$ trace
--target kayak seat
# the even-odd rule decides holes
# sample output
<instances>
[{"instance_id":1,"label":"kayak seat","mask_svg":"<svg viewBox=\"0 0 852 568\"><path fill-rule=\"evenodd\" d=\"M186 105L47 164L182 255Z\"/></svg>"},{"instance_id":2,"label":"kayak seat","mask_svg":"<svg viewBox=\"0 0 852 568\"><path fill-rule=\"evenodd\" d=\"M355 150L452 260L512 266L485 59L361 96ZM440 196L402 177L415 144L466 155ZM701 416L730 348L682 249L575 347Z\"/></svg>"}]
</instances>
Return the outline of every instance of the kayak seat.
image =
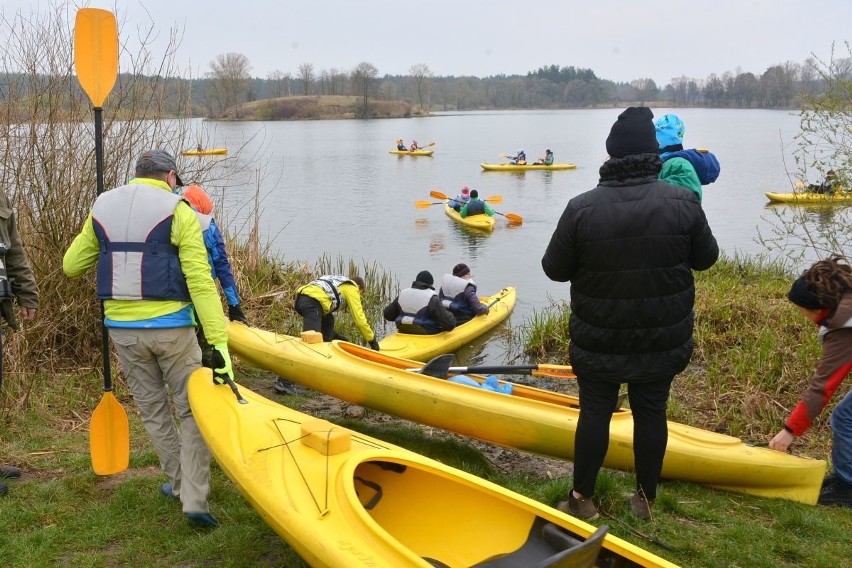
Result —
<instances>
[{"instance_id":1,"label":"kayak seat","mask_svg":"<svg viewBox=\"0 0 852 568\"><path fill-rule=\"evenodd\" d=\"M518 549L508 554L498 555L476 564L471 568L593 568L596 564L608 527L602 526L586 540L582 541L564 532L557 525L536 517L526 542Z\"/></svg>"}]
</instances>

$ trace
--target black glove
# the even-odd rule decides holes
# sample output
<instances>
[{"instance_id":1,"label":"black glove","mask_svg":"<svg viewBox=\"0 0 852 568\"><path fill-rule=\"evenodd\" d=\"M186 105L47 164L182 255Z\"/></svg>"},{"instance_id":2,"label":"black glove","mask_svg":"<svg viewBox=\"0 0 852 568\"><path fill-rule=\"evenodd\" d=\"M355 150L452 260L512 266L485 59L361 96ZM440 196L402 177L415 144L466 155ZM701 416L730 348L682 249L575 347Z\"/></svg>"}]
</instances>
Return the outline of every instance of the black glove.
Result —
<instances>
[{"instance_id":1,"label":"black glove","mask_svg":"<svg viewBox=\"0 0 852 568\"><path fill-rule=\"evenodd\" d=\"M453 207L453 208L456 212L460 212L461 206L459 204L455 204Z\"/></svg>"},{"instance_id":2,"label":"black glove","mask_svg":"<svg viewBox=\"0 0 852 568\"><path fill-rule=\"evenodd\" d=\"M212 360L213 364L213 380L214 384L225 384L228 380L233 381L234 378L231 359L227 347L227 343L220 343L213 346Z\"/></svg>"},{"instance_id":3,"label":"black glove","mask_svg":"<svg viewBox=\"0 0 852 568\"><path fill-rule=\"evenodd\" d=\"M374 338L373 340L369 341L369 344L370 348L376 351L379 351L379 345L378 341Z\"/></svg>"},{"instance_id":4,"label":"black glove","mask_svg":"<svg viewBox=\"0 0 852 568\"><path fill-rule=\"evenodd\" d=\"M228 316L230 321L238 321L245 324L249 324L246 317L241 309L240 305L228 305Z\"/></svg>"}]
</instances>

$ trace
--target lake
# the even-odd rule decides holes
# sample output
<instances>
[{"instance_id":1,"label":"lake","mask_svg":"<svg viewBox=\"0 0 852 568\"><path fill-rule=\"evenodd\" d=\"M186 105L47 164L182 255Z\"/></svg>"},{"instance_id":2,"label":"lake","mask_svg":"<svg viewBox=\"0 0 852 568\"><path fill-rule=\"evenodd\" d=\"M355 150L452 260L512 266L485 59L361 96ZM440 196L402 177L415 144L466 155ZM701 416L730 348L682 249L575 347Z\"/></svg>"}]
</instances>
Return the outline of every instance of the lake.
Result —
<instances>
[{"instance_id":1,"label":"lake","mask_svg":"<svg viewBox=\"0 0 852 568\"><path fill-rule=\"evenodd\" d=\"M599 167L606 158L605 139L622 108L586 110L441 113L428 118L358 121L247 122L213 123L194 121L209 147L229 147L230 159L246 168L245 174L224 185L210 184L211 193L217 196L216 215L233 231L244 236L252 223L252 204L258 195L260 238L285 260L313 263L323 255L379 264L406 287L420 270L430 270L437 279L459 262L468 263L483 295L512 284L518 288L518 304L509 322L517 327L532 313L568 296L568 285L548 281L540 266L541 257L568 199L597 185ZM761 110L672 109L653 109L656 118L673 111L686 123L685 147L707 148L716 154L722 166L719 180L704 188L703 207L720 246L727 255L765 252L756 241L759 228L766 232L774 214L790 215L789 209L768 207L763 191L790 191L794 165L792 153L799 126L798 112ZM414 202L429 199L430 189L454 196L465 184L484 196L502 195L504 202L494 205L497 211L522 215L524 224L512 227L499 215L492 235L468 231L445 216L441 205L418 210ZM531 162L552 148L557 162L576 163L577 170L512 173L482 171L480 162L501 163L500 153L513 154L522 147ZM427 144L434 141L434 157L395 156L388 153L397 138ZM489 355L499 354L490 346Z\"/></svg>"}]
</instances>

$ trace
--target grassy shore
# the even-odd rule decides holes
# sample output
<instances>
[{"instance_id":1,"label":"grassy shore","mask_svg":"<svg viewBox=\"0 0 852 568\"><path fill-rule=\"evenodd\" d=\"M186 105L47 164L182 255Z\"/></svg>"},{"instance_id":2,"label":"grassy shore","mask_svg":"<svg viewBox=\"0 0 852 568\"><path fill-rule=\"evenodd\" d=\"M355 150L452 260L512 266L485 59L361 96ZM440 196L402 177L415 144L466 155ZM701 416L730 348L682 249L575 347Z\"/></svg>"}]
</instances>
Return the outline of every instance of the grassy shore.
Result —
<instances>
[{"instance_id":1,"label":"grassy shore","mask_svg":"<svg viewBox=\"0 0 852 568\"><path fill-rule=\"evenodd\" d=\"M58 566L284 566L302 568L306 564L268 527L216 465L213 469L211 507L223 525L215 530L194 529L181 517L179 504L158 494L164 478L125 385L118 379L117 395L131 419L131 464L127 472L111 477L96 477L89 466L87 431L90 414L100 397L97 375L69 378L57 375L34 380L25 400L8 404L0 428L0 457L24 469L23 479L10 481L10 494L0 500L0 561L5 567ZM783 300L790 278L780 269L734 258L698 275L696 350L691 367L676 381L669 418L760 442L772 436L806 384L820 352L814 330ZM682 482L663 482L651 522L633 519L623 501L633 484L631 475L606 470L599 480L597 495L603 515L595 524L609 524L612 533L685 567L832 567L845 565L852 546L852 509L816 507L725 492ZM238 364L238 381L261 394L459 467L551 505L563 497L571 483L570 476L508 472L496 467L477 446L461 438L367 411L360 419L347 418L337 407L316 405L319 395L308 390L295 397L280 398L271 389L273 376ZM294 287L319 271L340 269L368 274L377 285L366 299L368 315L374 319L396 283L381 274L381 269L325 259L316 267L285 265L233 250L250 320L257 326L293 332L299 323L290 309ZM559 304L530 318L512 330L513 341L535 361L564 361L566 315ZM796 443L794 452L826 459L831 440L825 414L808 434Z\"/></svg>"}]
</instances>

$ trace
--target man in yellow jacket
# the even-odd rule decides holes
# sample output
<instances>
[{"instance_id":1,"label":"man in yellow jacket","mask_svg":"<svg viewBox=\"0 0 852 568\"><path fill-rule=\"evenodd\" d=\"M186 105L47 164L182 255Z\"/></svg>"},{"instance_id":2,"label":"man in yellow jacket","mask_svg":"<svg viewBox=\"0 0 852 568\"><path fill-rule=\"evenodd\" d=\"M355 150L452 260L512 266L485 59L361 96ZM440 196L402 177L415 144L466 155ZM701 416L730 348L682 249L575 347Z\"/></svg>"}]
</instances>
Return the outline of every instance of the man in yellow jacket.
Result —
<instances>
[{"instance_id":1,"label":"man in yellow jacket","mask_svg":"<svg viewBox=\"0 0 852 568\"><path fill-rule=\"evenodd\" d=\"M365 288L364 280L359 276L347 277L340 275L323 275L309 283L298 288L296 292L295 309L303 318L303 331L311 330L321 332L326 343L336 338L346 339L335 333L334 326L335 322L334 313L342 308L348 308L358 329L371 348L378 351L379 347L374 332L368 322L361 303L361 295Z\"/></svg>"},{"instance_id":2,"label":"man in yellow jacket","mask_svg":"<svg viewBox=\"0 0 852 568\"><path fill-rule=\"evenodd\" d=\"M183 185L177 173L174 157L162 150L148 150L137 159L134 178L125 185L102 193L97 199L81 231L64 255L63 270L70 277L77 277L97 264L97 294L104 303L104 321L145 426L169 481L160 487L163 495L180 499L185 516L196 526L209 527L219 525L208 506L210 467L210 453L196 425L188 400L187 385L190 374L201 366L201 352L195 337L196 314L200 320L208 340L214 347L214 378L221 383L233 376L227 345L226 322L207 256L198 219L191 207L172 191L176 186ZM169 391L181 427L178 434L170 408Z\"/></svg>"}]
</instances>

